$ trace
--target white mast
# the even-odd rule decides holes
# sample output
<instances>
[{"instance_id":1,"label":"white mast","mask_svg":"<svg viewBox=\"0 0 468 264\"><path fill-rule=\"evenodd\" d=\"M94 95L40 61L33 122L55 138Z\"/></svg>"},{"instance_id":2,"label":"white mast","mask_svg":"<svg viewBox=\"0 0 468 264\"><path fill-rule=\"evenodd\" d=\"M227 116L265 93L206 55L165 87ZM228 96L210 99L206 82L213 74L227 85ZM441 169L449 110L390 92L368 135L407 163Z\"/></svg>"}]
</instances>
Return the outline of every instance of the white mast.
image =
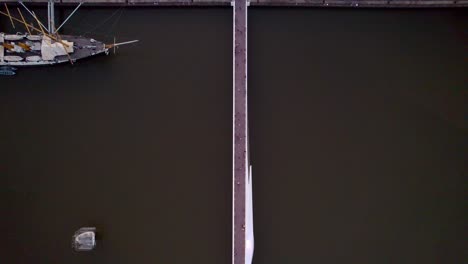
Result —
<instances>
[{"instance_id":1,"label":"white mast","mask_svg":"<svg viewBox=\"0 0 468 264\"><path fill-rule=\"evenodd\" d=\"M55 15L54 0L49 0L48 3L48 31L50 32L54 32L55 26Z\"/></svg>"}]
</instances>

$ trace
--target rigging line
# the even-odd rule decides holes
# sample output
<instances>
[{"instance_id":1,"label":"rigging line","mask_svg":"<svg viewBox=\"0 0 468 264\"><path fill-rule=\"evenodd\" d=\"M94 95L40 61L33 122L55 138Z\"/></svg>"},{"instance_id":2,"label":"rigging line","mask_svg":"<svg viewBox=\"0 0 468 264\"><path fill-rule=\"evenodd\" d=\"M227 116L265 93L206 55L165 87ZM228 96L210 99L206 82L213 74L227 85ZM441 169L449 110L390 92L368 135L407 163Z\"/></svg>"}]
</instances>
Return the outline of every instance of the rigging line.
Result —
<instances>
[{"instance_id":1,"label":"rigging line","mask_svg":"<svg viewBox=\"0 0 468 264\"><path fill-rule=\"evenodd\" d=\"M113 31L113 30L120 20L122 16L125 11L125 9L122 9L122 13L121 11L118 17L113 23L110 28L108 32L112 33Z\"/></svg>"},{"instance_id":2,"label":"rigging line","mask_svg":"<svg viewBox=\"0 0 468 264\"><path fill-rule=\"evenodd\" d=\"M75 27L72 28L67 30L67 31L76 35L78 35L83 36L84 34L82 33L86 32L87 29L75 26ZM112 35L106 34L104 32L100 32L96 31L91 34L93 35L107 37L112 37Z\"/></svg>"},{"instance_id":3,"label":"rigging line","mask_svg":"<svg viewBox=\"0 0 468 264\"><path fill-rule=\"evenodd\" d=\"M88 18L90 12L86 11L86 8L85 10L81 10L81 11L80 15L76 16L78 17L74 19L76 20L70 22L68 28L67 26L67 30L69 30L69 28L74 28L76 24L79 25L85 24L90 26L94 26L92 24L87 22ZM82 14L84 15L81 15Z\"/></svg>"},{"instance_id":4,"label":"rigging line","mask_svg":"<svg viewBox=\"0 0 468 264\"><path fill-rule=\"evenodd\" d=\"M92 24L84 22L79 22L75 24L77 24L85 26L90 26L88 27L83 27L77 26L73 23L70 23L69 28L67 28L68 33L69 32L73 32L76 33L78 32L80 36L83 36L83 32L84 33L89 30L89 27L93 26ZM98 33L94 33L93 31L93 35Z\"/></svg>"},{"instance_id":5,"label":"rigging line","mask_svg":"<svg viewBox=\"0 0 468 264\"><path fill-rule=\"evenodd\" d=\"M89 34L87 33L91 33L98 28L102 26L108 21L124 7L121 7L115 11L111 14L111 16L106 19L101 23L96 26L92 29L84 33L84 35Z\"/></svg>"},{"instance_id":6,"label":"rigging line","mask_svg":"<svg viewBox=\"0 0 468 264\"><path fill-rule=\"evenodd\" d=\"M91 13L91 11L89 12L86 9L82 10L80 14L82 13L85 15L80 15L79 18L69 24L73 25L69 27L74 27L74 25L85 25L90 26L90 27L96 25L89 22L88 21L89 14Z\"/></svg>"}]
</instances>

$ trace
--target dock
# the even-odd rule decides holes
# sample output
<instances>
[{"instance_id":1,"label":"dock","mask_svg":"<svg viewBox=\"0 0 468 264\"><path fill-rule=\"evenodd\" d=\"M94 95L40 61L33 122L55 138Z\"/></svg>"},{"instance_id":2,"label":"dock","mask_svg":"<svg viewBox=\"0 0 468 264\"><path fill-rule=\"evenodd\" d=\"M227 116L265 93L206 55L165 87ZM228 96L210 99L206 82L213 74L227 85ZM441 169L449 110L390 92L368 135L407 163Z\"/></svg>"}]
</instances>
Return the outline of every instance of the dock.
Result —
<instances>
[{"instance_id":1,"label":"dock","mask_svg":"<svg viewBox=\"0 0 468 264\"><path fill-rule=\"evenodd\" d=\"M246 2L251 6L272 6L325 7L367 8L371 7L378 8L429 8L452 7L468 7L468 0L251 0ZM86 6L127 6L131 7L146 6L172 6L176 7L193 6L231 6L231 0L85 0ZM81 2L81 0L55 0L56 5L75 5ZM36 4L47 3L49 0L27 0L23 2L29 5ZM0 2L15 3L18 1L12 0L1 0Z\"/></svg>"},{"instance_id":2,"label":"dock","mask_svg":"<svg viewBox=\"0 0 468 264\"><path fill-rule=\"evenodd\" d=\"M232 264L246 264L246 210L247 180L249 168L248 135L248 116L247 93L247 12L248 4L246 0L236 0L232 2L233 8L233 219Z\"/></svg>"}]
</instances>

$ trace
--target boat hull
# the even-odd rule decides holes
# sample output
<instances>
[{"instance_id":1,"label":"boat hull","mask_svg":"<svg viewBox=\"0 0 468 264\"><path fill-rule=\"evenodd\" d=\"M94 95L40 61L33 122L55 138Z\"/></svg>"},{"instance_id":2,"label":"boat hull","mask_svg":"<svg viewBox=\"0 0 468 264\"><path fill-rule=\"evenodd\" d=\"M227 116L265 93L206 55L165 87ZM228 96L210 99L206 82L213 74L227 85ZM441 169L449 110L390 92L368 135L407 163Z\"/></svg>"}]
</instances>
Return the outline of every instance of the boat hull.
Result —
<instances>
[{"instance_id":1,"label":"boat hull","mask_svg":"<svg viewBox=\"0 0 468 264\"><path fill-rule=\"evenodd\" d=\"M27 61L26 57L41 55L36 52L32 52L16 53L13 55L23 57L23 60L19 61L14 61L0 60L0 66L13 66L17 67L38 66L46 66L64 63L69 63L71 59L74 62L78 60L102 54L108 54L108 49L104 43L96 40L79 36L66 35L62 35L61 39L69 42L73 42L73 52L68 54L69 56L65 55L57 56L52 60Z\"/></svg>"}]
</instances>

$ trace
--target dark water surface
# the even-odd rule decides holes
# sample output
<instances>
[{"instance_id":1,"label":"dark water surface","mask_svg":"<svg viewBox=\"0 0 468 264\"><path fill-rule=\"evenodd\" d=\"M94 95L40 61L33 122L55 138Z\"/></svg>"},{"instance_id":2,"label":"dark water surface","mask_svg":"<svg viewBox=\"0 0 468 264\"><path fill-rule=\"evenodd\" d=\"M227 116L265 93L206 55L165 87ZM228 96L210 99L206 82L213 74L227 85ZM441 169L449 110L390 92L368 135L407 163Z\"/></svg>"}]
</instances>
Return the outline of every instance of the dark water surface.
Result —
<instances>
[{"instance_id":1,"label":"dark water surface","mask_svg":"<svg viewBox=\"0 0 468 264\"><path fill-rule=\"evenodd\" d=\"M4 236L0 263L226 263L230 260L231 228L231 172L232 52L231 13L229 9L139 9L126 11L119 23L117 32L118 40L140 39L140 44L119 49L116 56L104 56L76 63L75 67L67 66L21 70L16 77L2 80L0 92L0 154L2 182L0 228ZM84 225L95 225L103 231L103 239L96 251L89 254L76 254L71 249L71 236L76 229ZM91 25L108 17L113 10L88 10L81 11L75 22L82 20Z\"/></svg>"},{"instance_id":2,"label":"dark water surface","mask_svg":"<svg viewBox=\"0 0 468 264\"><path fill-rule=\"evenodd\" d=\"M463 263L468 261L466 250L464 200L466 196L467 94L465 17L456 10L426 10L268 9L252 8L249 18L249 97L251 147L253 163L256 249L254 263L321 263ZM1 263L229 263L231 256L232 16L230 8L212 9L128 9L124 12L113 9L83 9L64 30L68 34L86 33L114 14L113 18L88 35L103 41L141 39L139 44L118 49L117 56L103 56L69 65L21 70L15 78L0 78L0 232L4 235L0 249ZM103 239L94 253L77 254L71 250L70 241L72 233L82 225L94 225L102 230ZM0 25L7 26L7 20L2 19Z\"/></svg>"},{"instance_id":3,"label":"dark water surface","mask_svg":"<svg viewBox=\"0 0 468 264\"><path fill-rule=\"evenodd\" d=\"M458 12L409 10L358 10L254 9L249 18L250 124L254 183L255 263L373 263L400 263L464 263L468 261L463 229L467 220L462 202L466 196L467 92L466 36L461 26L467 22Z\"/></svg>"}]
</instances>

